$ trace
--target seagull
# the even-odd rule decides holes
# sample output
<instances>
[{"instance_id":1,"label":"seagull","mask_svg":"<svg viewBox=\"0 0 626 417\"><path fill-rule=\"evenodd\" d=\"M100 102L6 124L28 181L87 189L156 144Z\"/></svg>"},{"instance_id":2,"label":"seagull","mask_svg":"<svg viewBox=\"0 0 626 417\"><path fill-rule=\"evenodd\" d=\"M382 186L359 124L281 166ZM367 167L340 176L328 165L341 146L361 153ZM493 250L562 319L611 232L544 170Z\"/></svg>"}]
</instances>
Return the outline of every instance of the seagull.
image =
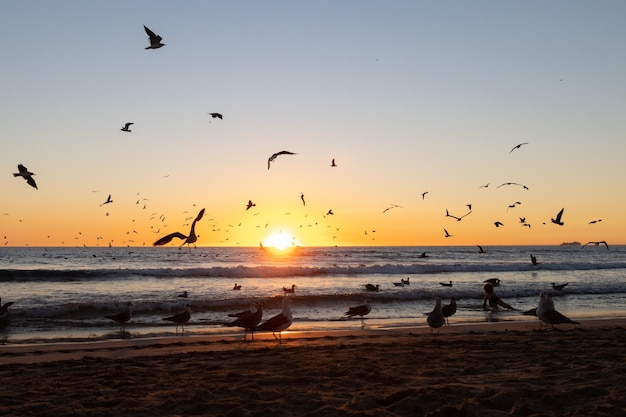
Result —
<instances>
[{"instance_id":1,"label":"seagull","mask_svg":"<svg viewBox=\"0 0 626 417\"><path fill-rule=\"evenodd\" d=\"M252 339L254 339L254 331L259 324L262 318L263 312L263 308L261 303L254 304L256 310L253 312L250 310L240 313L237 319L233 321L226 324L226 326L231 327L240 327L245 329L244 337L244 341L246 339L248 331L252 332L251 333Z\"/></svg>"},{"instance_id":2,"label":"seagull","mask_svg":"<svg viewBox=\"0 0 626 417\"><path fill-rule=\"evenodd\" d=\"M451 281L448 282L450 283L440 282L441 287L442 286L451 287L453 286L453 282Z\"/></svg>"},{"instance_id":3,"label":"seagull","mask_svg":"<svg viewBox=\"0 0 626 417\"><path fill-rule=\"evenodd\" d=\"M438 328L437 333L439 333L439 328L445 324L445 318L442 310L441 301L439 297L435 297L435 306L433 310L428 314L427 319L427 323L431 328L431 333Z\"/></svg>"},{"instance_id":4,"label":"seagull","mask_svg":"<svg viewBox=\"0 0 626 417\"><path fill-rule=\"evenodd\" d=\"M410 277L407 277L406 281L405 279L401 279L401 281L404 285L408 285L406 286L410 285Z\"/></svg>"},{"instance_id":5,"label":"seagull","mask_svg":"<svg viewBox=\"0 0 626 417\"><path fill-rule=\"evenodd\" d=\"M99 205L102 206L106 204L112 203L113 201L111 195L112 194L109 194L106 201Z\"/></svg>"},{"instance_id":6,"label":"seagull","mask_svg":"<svg viewBox=\"0 0 626 417\"><path fill-rule=\"evenodd\" d=\"M182 329L182 332L184 332L184 325L188 323L191 317L191 309L190 305L186 305L185 310L172 316L163 318L163 320L172 322L176 324L176 333L178 333L178 326L180 325Z\"/></svg>"},{"instance_id":7,"label":"seagull","mask_svg":"<svg viewBox=\"0 0 626 417\"><path fill-rule=\"evenodd\" d=\"M366 290L369 291L374 292L378 292L379 290L379 284L374 285L369 283L367 284L365 284Z\"/></svg>"},{"instance_id":8,"label":"seagull","mask_svg":"<svg viewBox=\"0 0 626 417\"><path fill-rule=\"evenodd\" d=\"M403 207L396 204L394 204L392 203L390 207L388 207L382 211L384 212L383 213L387 212L387 211L392 209L395 208L403 208Z\"/></svg>"},{"instance_id":9,"label":"seagull","mask_svg":"<svg viewBox=\"0 0 626 417\"><path fill-rule=\"evenodd\" d=\"M598 241L596 242L588 242L581 247L581 249L582 249L588 245L591 244L595 244L597 246L601 244L605 245L607 250L609 249L609 246L606 241Z\"/></svg>"},{"instance_id":10,"label":"seagull","mask_svg":"<svg viewBox=\"0 0 626 417\"><path fill-rule=\"evenodd\" d=\"M274 316L258 326L256 328L257 331L271 331L275 339L279 341L279 345L282 341L282 331L290 327L293 321L293 319L290 304L290 297L284 297L282 303L282 312ZM275 337L277 332L279 333L279 337Z\"/></svg>"},{"instance_id":11,"label":"seagull","mask_svg":"<svg viewBox=\"0 0 626 417\"><path fill-rule=\"evenodd\" d=\"M493 285L494 286L500 286L501 280L498 278L491 278L486 280L485 279L484 283L489 283Z\"/></svg>"},{"instance_id":12,"label":"seagull","mask_svg":"<svg viewBox=\"0 0 626 417\"><path fill-rule=\"evenodd\" d=\"M270 165L278 156L283 155L295 155L295 153L287 151L281 151L276 153L275 153L268 158L268 170L270 169Z\"/></svg>"},{"instance_id":13,"label":"seagull","mask_svg":"<svg viewBox=\"0 0 626 417\"><path fill-rule=\"evenodd\" d=\"M283 287L284 294L285 293L295 293L295 291L296 285L292 284L291 288L289 288Z\"/></svg>"},{"instance_id":14,"label":"seagull","mask_svg":"<svg viewBox=\"0 0 626 417\"><path fill-rule=\"evenodd\" d=\"M177 297L182 298L188 298L188 293L186 290L181 293L177 295Z\"/></svg>"},{"instance_id":15,"label":"seagull","mask_svg":"<svg viewBox=\"0 0 626 417\"><path fill-rule=\"evenodd\" d=\"M564 208L562 208L558 213L556 216L556 218L551 218L551 222L560 226L564 225L564 224L561 220L563 214Z\"/></svg>"},{"instance_id":16,"label":"seagull","mask_svg":"<svg viewBox=\"0 0 626 417\"><path fill-rule=\"evenodd\" d=\"M333 158L331 162L331 165L329 166L333 167L337 167L336 162L335 164L335 159Z\"/></svg>"},{"instance_id":17,"label":"seagull","mask_svg":"<svg viewBox=\"0 0 626 417\"><path fill-rule=\"evenodd\" d=\"M449 233L444 227L445 237L446 238L453 236L454 235L449 234Z\"/></svg>"},{"instance_id":18,"label":"seagull","mask_svg":"<svg viewBox=\"0 0 626 417\"><path fill-rule=\"evenodd\" d=\"M479 251L478 253L487 253L484 250L482 246L478 245L475 245L478 247Z\"/></svg>"},{"instance_id":19,"label":"seagull","mask_svg":"<svg viewBox=\"0 0 626 417\"><path fill-rule=\"evenodd\" d=\"M469 212L464 215L460 217L455 216L450 214L449 213L448 209L446 209L446 217L450 217L456 219L458 221L460 221L465 217L470 214L471 214L471 208Z\"/></svg>"},{"instance_id":20,"label":"seagull","mask_svg":"<svg viewBox=\"0 0 626 417\"><path fill-rule=\"evenodd\" d=\"M456 302L458 299L453 297L450 301L450 304L445 305L441 307L444 318L446 318L446 323L449 324L448 321L448 317L449 317L455 314L457 310L457 306Z\"/></svg>"},{"instance_id":21,"label":"seagull","mask_svg":"<svg viewBox=\"0 0 626 417\"><path fill-rule=\"evenodd\" d=\"M528 142L524 142L526 143L521 143L513 147L509 153L513 152L514 150L518 149L522 146L528 144Z\"/></svg>"},{"instance_id":22,"label":"seagull","mask_svg":"<svg viewBox=\"0 0 626 417\"><path fill-rule=\"evenodd\" d=\"M530 189L526 186L525 185L513 182L506 182L508 183L504 183L498 186L497 188L501 188L502 186L509 185L516 185L521 187L527 190L529 190Z\"/></svg>"},{"instance_id":23,"label":"seagull","mask_svg":"<svg viewBox=\"0 0 626 417\"><path fill-rule=\"evenodd\" d=\"M565 288L564 287L568 285L568 283L561 284L557 285L555 283L551 283L553 289L557 291L561 291Z\"/></svg>"},{"instance_id":24,"label":"seagull","mask_svg":"<svg viewBox=\"0 0 626 417\"><path fill-rule=\"evenodd\" d=\"M219 113L207 113L213 118L219 118L221 120L223 119L223 115Z\"/></svg>"},{"instance_id":25,"label":"seagull","mask_svg":"<svg viewBox=\"0 0 626 417\"><path fill-rule=\"evenodd\" d=\"M366 299L363 305L361 305L353 307L349 307L347 312L346 310L345 315L351 318L355 316L360 316L361 320L361 324L363 328L365 325L363 318L366 315L370 313L371 309L369 302L370 301Z\"/></svg>"},{"instance_id":26,"label":"seagull","mask_svg":"<svg viewBox=\"0 0 626 417\"><path fill-rule=\"evenodd\" d=\"M120 130L124 132L133 132L130 130L130 126L134 124L133 122L127 122Z\"/></svg>"},{"instance_id":27,"label":"seagull","mask_svg":"<svg viewBox=\"0 0 626 417\"><path fill-rule=\"evenodd\" d=\"M239 284L235 283L233 287L233 291L234 290L238 291L241 290L241 286L242 288L241 284Z\"/></svg>"},{"instance_id":28,"label":"seagull","mask_svg":"<svg viewBox=\"0 0 626 417\"><path fill-rule=\"evenodd\" d=\"M170 242L174 238L184 239L184 241L181 245L187 244L189 245L193 243L195 248L195 242L197 241L197 237L195 233L195 223L202 219L205 209L203 208L198 214L194 220L191 226L190 231L188 236L185 235L179 232L175 232L167 235L159 239L153 243L153 246L161 246L166 244Z\"/></svg>"},{"instance_id":29,"label":"seagull","mask_svg":"<svg viewBox=\"0 0 626 417\"><path fill-rule=\"evenodd\" d=\"M594 224L600 222L602 222L602 219L595 219L597 220L593 220L588 223L589 224Z\"/></svg>"},{"instance_id":30,"label":"seagull","mask_svg":"<svg viewBox=\"0 0 626 417\"><path fill-rule=\"evenodd\" d=\"M532 253L530 256L532 265L537 265L538 263L536 258Z\"/></svg>"},{"instance_id":31,"label":"seagull","mask_svg":"<svg viewBox=\"0 0 626 417\"><path fill-rule=\"evenodd\" d=\"M119 323L120 323L120 328L122 332L123 332L125 328L125 324L132 318L132 314L131 309L132 303L128 301L126 310L120 313L112 315L107 315L106 318L108 318Z\"/></svg>"},{"instance_id":32,"label":"seagull","mask_svg":"<svg viewBox=\"0 0 626 417\"><path fill-rule=\"evenodd\" d=\"M423 201L425 198L426 194L428 194L428 191L426 191L421 194Z\"/></svg>"},{"instance_id":33,"label":"seagull","mask_svg":"<svg viewBox=\"0 0 626 417\"><path fill-rule=\"evenodd\" d=\"M494 222L494 224L497 228L501 226L504 226L502 222L498 221Z\"/></svg>"},{"instance_id":34,"label":"seagull","mask_svg":"<svg viewBox=\"0 0 626 417\"><path fill-rule=\"evenodd\" d=\"M551 295L545 293L541 293L540 296L539 304L536 311L537 316L542 323L550 324L553 329L555 324L581 324L568 318L559 312L555 310L553 301Z\"/></svg>"},{"instance_id":35,"label":"seagull","mask_svg":"<svg viewBox=\"0 0 626 417\"><path fill-rule=\"evenodd\" d=\"M38 188L35 181L32 177L34 173L28 171L28 170L24 165L20 164L17 167L19 172L17 173L13 173L13 176L16 177L20 176L25 179L27 183L31 186L36 189L38 189Z\"/></svg>"},{"instance_id":36,"label":"seagull","mask_svg":"<svg viewBox=\"0 0 626 417\"><path fill-rule=\"evenodd\" d=\"M332 209L329 209L326 215L334 215L334 211L333 213Z\"/></svg>"},{"instance_id":37,"label":"seagull","mask_svg":"<svg viewBox=\"0 0 626 417\"><path fill-rule=\"evenodd\" d=\"M149 37L150 46L149 46L144 49L156 49L160 48L166 45L161 42L162 41L162 37L156 34L144 25L144 27L145 31Z\"/></svg>"},{"instance_id":38,"label":"seagull","mask_svg":"<svg viewBox=\"0 0 626 417\"><path fill-rule=\"evenodd\" d=\"M257 205L254 203L250 200L249 200L246 206L246 210L248 210L252 207L254 207Z\"/></svg>"},{"instance_id":39,"label":"seagull","mask_svg":"<svg viewBox=\"0 0 626 417\"><path fill-rule=\"evenodd\" d=\"M300 198L303 204L303 206L306 206L306 202L305 200L304 195L301 191L301 195Z\"/></svg>"}]
</instances>

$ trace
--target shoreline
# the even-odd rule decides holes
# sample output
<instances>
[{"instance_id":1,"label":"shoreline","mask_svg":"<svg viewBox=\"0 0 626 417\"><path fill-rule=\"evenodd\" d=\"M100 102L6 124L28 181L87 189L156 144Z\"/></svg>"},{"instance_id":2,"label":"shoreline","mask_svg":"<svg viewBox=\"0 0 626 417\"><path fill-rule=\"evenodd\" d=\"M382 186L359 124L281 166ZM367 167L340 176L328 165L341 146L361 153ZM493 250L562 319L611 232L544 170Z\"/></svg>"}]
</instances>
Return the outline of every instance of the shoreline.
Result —
<instances>
[{"instance_id":1,"label":"shoreline","mask_svg":"<svg viewBox=\"0 0 626 417\"><path fill-rule=\"evenodd\" d=\"M148 356L175 355L180 353L203 352L214 352L245 349L252 350L262 349L278 346L277 342L271 333L256 332L252 341L249 336L244 342L243 331L235 333L163 336L109 339L90 341L65 341L41 343L0 344L0 364L20 364L77 360L87 357L118 359ZM541 325L536 319L524 321L513 320L509 321L460 323L447 325L434 332L427 326L401 326L314 330L299 329L283 331L281 347L315 346L339 342L343 343L365 339L384 344L399 338L419 336L424 337L431 336L441 338L472 334L500 334L541 331L548 331L552 328L547 325ZM626 328L626 318L615 318L593 319L580 321L580 325L563 325L555 326L555 331Z\"/></svg>"}]
</instances>

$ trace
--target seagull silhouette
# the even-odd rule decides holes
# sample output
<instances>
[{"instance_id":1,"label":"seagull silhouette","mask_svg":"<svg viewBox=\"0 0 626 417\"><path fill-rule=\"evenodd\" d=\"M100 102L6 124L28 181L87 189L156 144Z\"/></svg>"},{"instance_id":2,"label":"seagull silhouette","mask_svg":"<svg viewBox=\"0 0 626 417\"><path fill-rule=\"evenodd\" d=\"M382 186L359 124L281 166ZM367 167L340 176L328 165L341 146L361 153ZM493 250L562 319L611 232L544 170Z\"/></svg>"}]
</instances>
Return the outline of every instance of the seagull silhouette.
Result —
<instances>
[{"instance_id":1,"label":"seagull silhouette","mask_svg":"<svg viewBox=\"0 0 626 417\"><path fill-rule=\"evenodd\" d=\"M609 246L606 241L594 241L596 242L590 241L583 245L581 248L582 249L588 245L591 244L593 244L597 246L601 244L605 245L607 250L609 249Z\"/></svg>"},{"instance_id":2,"label":"seagull silhouette","mask_svg":"<svg viewBox=\"0 0 626 417\"><path fill-rule=\"evenodd\" d=\"M333 158L331 162L331 167L337 167L336 162L335 164L335 159Z\"/></svg>"},{"instance_id":3,"label":"seagull silhouette","mask_svg":"<svg viewBox=\"0 0 626 417\"><path fill-rule=\"evenodd\" d=\"M20 164L17 167L19 172L17 173L13 173L13 176L16 177L20 176L25 179L27 183L31 186L36 189L38 189L38 188L35 181L32 177L34 173L28 171L28 170L24 165Z\"/></svg>"},{"instance_id":4,"label":"seagull silhouette","mask_svg":"<svg viewBox=\"0 0 626 417\"><path fill-rule=\"evenodd\" d=\"M551 222L560 226L563 226L564 224L561 220L563 214L564 208L562 208L558 213L556 216L556 218L551 218Z\"/></svg>"},{"instance_id":5,"label":"seagull silhouette","mask_svg":"<svg viewBox=\"0 0 626 417\"><path fill-rule=\"evenodd\" d=\"M212 118L216 118L223 119L223 115L219 113L208 113Z\"/></svg>"},{"instance_id":6,"label":"seagull silhouette","mask_svg":"<svg viewBox=\"0 0 626 417\"><path fill-rule=\"evenodd\" d=\"M453 236L454 235L449 234L449 233L444 227L445 237L446 238Z\"/></svg>"},{"instance_id":7,"label":"seagull silhouette","mask_svg":"<svg viewBox=\"0 0 626 417\"><path fill-rule=\"evenodd\" d=\"M107 200L101 204L99 205L102 206L106 204L112 203L113 201L111 195L112 194L109 194Z\"/></svg>"},{"instance_id":8,"label":"seagull silhouette","mask_svg":"<svg viewBox=\"0 0 626 417\"><path fill-rule=\"evenodd\" d=\"M446 209L446 217L450 217L456 219L458 221L460 221L465 217L471 213L471 208L469 212L464 215L460 217L459 217L449 214L448 209Z\"/></svg>"},{"instance_id":9,"label":"seagull silhouette","mask_svg":"<svg viewBox=\"0 0 626 417\"><path fill-rule=\"evenodd\" d=\"M521 187L527 190L529 190L530 189L526 186L525 185L513 182L507 182L498 186L497 188L501 188L502 186L509 185L516 185Z\"/></svg>"},{"instance_id":10,"label":"seagull silhouette","mask_svg":"<svg viewBox=\"0 0 626 417\"><path fill-rule=\"evenodd\" d=\"M504 226L502 222L498 221L497 221L493 223L495 224L494 225L497 227Z\"/></svg>"},{"instance_id":11,"label":"seagull silhouette","mask_svg":"<svg viewBox=\"0 0 626 417\"><path fill-rule=\"evenodd\" d=\"M149 37L149 38L150 45L144 49L156 49L160 48L166 45L161 42L162 41L162 37L156 34L144 25L145 32L146 32Z\"/></svg>"},{"instance_id":12,"label":"seagull silhouette","mask_svg":"<svg viewBox=\"0 0 626 417\"><path fill-rule=\"evenodd\" d=\"M128 122L119 130L126 132L133 132L130 130L130 126L134 124L133 122Z\"/></svg>"},{"instance_id":13,"label":"seagull silhouette","mask_svg":"<svg viewBox=\"0 0 626 417\"><path fill-rule=\"evenodd\" d=\"M521 143L513 147L509 153L513 152L514 150L518 149L522 146L526 144L528 144L528 142L524 142L526 143Z\"/></svg>"},{"instance_id":14,"label":"seagull silhouette","mask_svg":"<svg viewBox=\"0 0 626 417\"><path fill-rule=\"evenodd\" d=\"M254 207L257 205L254 203L250 200L249 200L246 206L246 210L248 210L252 207Z\"/></svg>"},{"instance_id":15,"label":"seagull silhouette","mask_svg":"<svg viewBox=\"0 0 626 417\"><path fill-rule=\"evenodd\" d=\"M195 223L202 219L205 209L203 208L198 214L194 220L191 226L190 231L188 236L185 235L179 232L175 232L167 235L159 239L153 243L153 246L161 246L166 244L170 242L174 238L185 239L181 245L187 244L190 251L190 244L194 244L194 248L196 240L197 242L197 237L195 233Z\"/></svg>"},{"instance_id":16,"label":"seagull silhouette","mask_svg":"<svg viewBox=\"0 0 626 417\"><path fill-rule=\"evenodd\" d=\"M364 304L357 306L348 308L348 311L345 312L345 315L351 318L355 316L360 316L361 322L362 327L366 326L362 317L370 313L371 309L369 302L370 301L366 299L364 303Z\"/></svg>"},{"instance_id":17,"label":"seagull silhouette","mask_svg":"<svg viewBox=\"0 0 626 417\"><path fill-rule=\"evenodd\" d=\"M295 153L287 151L281 151L276 153L275 153L268 158L268 170L270 169L270 165L278 156L283 155L295 155Z\"/></svg>"},{"instance_id":18,"label":"seagull silhouette","mask_svg":"<svg viewBox=\"0 0 626 417\"><path fill-rule=\"evenodd\" d=\"M304 206L306 206L306 202L304 196L304 195L301 191L301 195L300 198Z\"/></svg>"},{"instance_id":19,"label":"seagull silhouette","mask_svg":"<svg viewBox=\"0 0 626 417\"><path fill-rule=\"evenodd\" d=\"M423 201L425 199L425 195L428 194L428 191L424 192L421 194Z\"/></svg>"}]
</instances>

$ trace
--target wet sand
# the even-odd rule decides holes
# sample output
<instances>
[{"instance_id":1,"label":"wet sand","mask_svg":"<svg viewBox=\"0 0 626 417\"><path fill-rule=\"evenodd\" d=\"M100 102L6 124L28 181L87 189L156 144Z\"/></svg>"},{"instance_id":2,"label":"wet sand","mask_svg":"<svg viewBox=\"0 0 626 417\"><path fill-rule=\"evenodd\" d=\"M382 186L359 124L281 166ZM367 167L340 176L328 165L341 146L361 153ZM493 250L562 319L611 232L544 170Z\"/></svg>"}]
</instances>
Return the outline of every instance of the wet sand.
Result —
<instances>
[{"instance_id":1,"label":"wet sand","mask_svg":"<svg viewBox=\"0 0 626 417\"><path fill-rule=\"evenodd\" d=\"M424 327L378 330L361 330L355 322L355 330L331 332L292 332L283 334L283 343L279 346L270 334L256 335L253 342L243 342L241 337L178 337L98 342L0 346L0 416L90 415L96 416L423 416L626 416L626 320L584 320L580 326L540 327L537 322L508 322L444 326L437 335Z\"/></svg>"}]
</instances>

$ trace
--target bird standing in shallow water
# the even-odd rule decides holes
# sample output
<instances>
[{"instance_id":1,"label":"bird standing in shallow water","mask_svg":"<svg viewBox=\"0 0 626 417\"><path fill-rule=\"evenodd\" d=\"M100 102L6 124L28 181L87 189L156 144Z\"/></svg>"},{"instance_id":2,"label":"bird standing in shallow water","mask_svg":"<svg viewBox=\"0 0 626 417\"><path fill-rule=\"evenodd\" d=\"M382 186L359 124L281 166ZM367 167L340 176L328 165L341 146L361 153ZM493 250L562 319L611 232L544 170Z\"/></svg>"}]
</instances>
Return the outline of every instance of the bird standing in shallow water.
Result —
<instances>
[{"instance_id":1,"label":"bird standing in shallow water","mask_svg":"<svg viewBox=\"0 0 626 417\"><path fill-rule=\"evenodd\" d=\"M176 324L176 333L178 333L178 326L180 325L182 329L182 332L184 332L184 325L188 323L191 317L191 309L190 305L186 305L184 311L179 313L172 316L163 318L163 320L170 321Z\"/></svg>"},{"instance_id":2,"label":"bird standing in shallow water","mask_svg":"<svg viewBox=\"0 0 626 417\"><path fill-rule=\"evenodd\" d=\"M282 303L282 312L274 316L258 326L256 328L257 331L271 331L275 339L278 340L279 344L282 343L282 331L283 331L290 327L293 321L293 318L290 306L290 297L284 297ZM277 338L276 333L280 333Z\"/></svg>"},{"instance_id":3,"label":"bird standing in shallow water","mask_svg":"<svg viewBox=\"0 0 626 417\"><path fill-rule=\"evenodd\" d=\"M161 42L162 41L162 37L156 34L144 25L144 28L146 33L149 37L149 38L150 45L144 49L156 49L160 48L166 45Z\"/></svg>"},{"instance_id":4,"label":"bird standing in shallow water","mask_svg":"<svg viewBox=\"0 0 626 417\"><path fill-rule=\"evenodd\" d=\"M120 330L123 332L125 328L126 323L132 318L132 313L131 309L132 307L132 303L128 302L126 310L120 313L112 315L107 315L106 318L108 318L119 323L120 325Z\"/></svg>"},{"instance_id":5,"label":"bird standing in shallow water","mask_svg":"<svg viewBox=\"0 0 626 417\"><path fill-rule=\"evenodd\" d=\"M24 165L20 164L17 167L19 172L17 173L13 173L13 176L16 177L20 176L25 179L27 183L31 186L36 189L38 189L38 188L35 181L32 177L34 173L28 171L28 170Z\"/></svg>"},{"instance_id":6,"label":"bird standing in shallow water","mask_svg":"<svg viewBox=\"0 0 626 417\"><path fill-rule=\"evenodd\" d=\"M363 328L365 325L363 318L362 317L370 313L371 309L371 307L369 303L369 300L365 300L365 304L354 307L349 307L348 310L345 314L347 316L351 318L355 316L360 316L361 320L361 324Z\"/></svg>"},{"instance_id":7,"label":"bird standing in shallow water","mask_svg":"<svg viewBox=\"0 0 626 417\"><path fill-rule=\"evenodd\" d=\"M445 318L442 310L441 301L439 297L435 297L435 306L433 310L428 314L427 319L427 323L431 328L431 334L436 328L439 334L439 328L445 324Z\"/></svg>"}]
</instances>

